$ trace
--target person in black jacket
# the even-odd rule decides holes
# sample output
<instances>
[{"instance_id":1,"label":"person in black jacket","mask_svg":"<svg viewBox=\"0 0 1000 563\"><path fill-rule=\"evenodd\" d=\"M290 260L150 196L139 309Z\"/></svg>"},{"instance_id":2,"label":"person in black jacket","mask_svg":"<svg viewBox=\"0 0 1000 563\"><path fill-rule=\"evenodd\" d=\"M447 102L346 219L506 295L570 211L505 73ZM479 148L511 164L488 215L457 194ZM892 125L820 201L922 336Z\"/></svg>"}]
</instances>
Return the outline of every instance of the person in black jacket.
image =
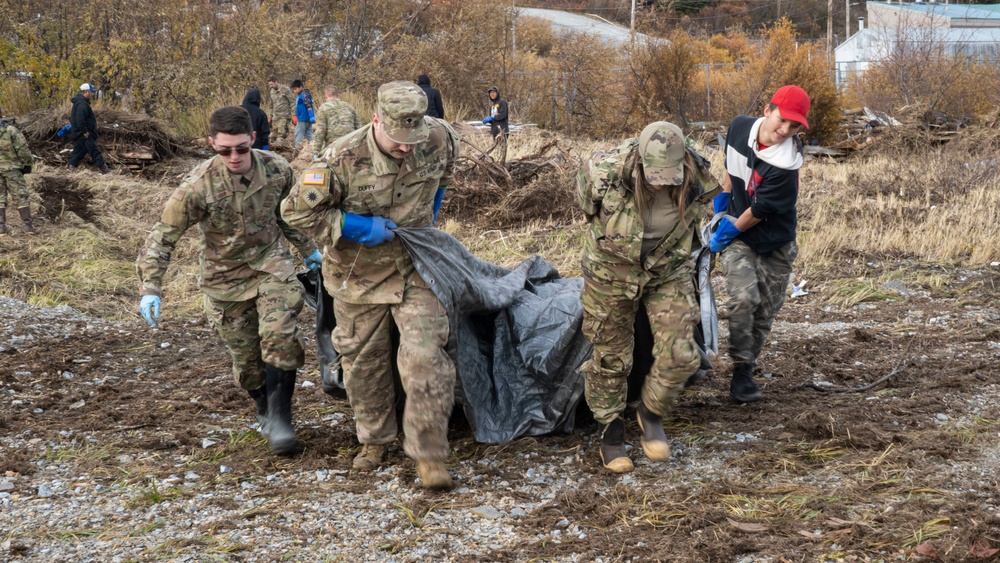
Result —
<instances>
[{"instance_id":1,"label":"person in black jacket","mask_svg":"<svg viewBox=\"0 0 1000 563\"><path fill-rule=\"evenodd\" d=\"M99 134L97 126L96 116L90 105L90 100L97 91L91 84L85 83L80 86L78 94L72 98L72 107L70 121L74 147L69 160L69 167L74 170L88 153L93 164L97 168L103 173L108 173L109 169L105 162L97 143Z\"/></svg>"},{"instance_id":2,"label":"person in black jacket","mask_svg":"<svg viewBox=\"0 0 1000 563\"><path fill-rule=\"evenodd\" d=\"M270 130L270 125L266 113L260 107L262 96L258 88L251 87L246 94L241 106L246 109L250 115L255 137L252 147L254 149L259 149L268 150Z\"/></svg>"},{"instance_id":3,"label":"person in black jacket","mask_svg":"<svg viewBox=\"0 0 1000 563\"><path fill-rule=\"evenodd\" d=\"M425 74L421 74L418 78L417 85L421 87L427 96L428 100L427 116L444 119L445 115L441 95L439 90L431 86L429 76Z\"/></svg>"},{"instance_id":4,"label":"person in black jacket","mask_svg":"<svg viewBox=\"0 0 1000 563\"><path fill-rule=\"evenodd\" d=\"M491 134L495 138L502 132L505 138L509 137L508 114L508 105L506 101L499 96L499 92L498 87L494 86L488 89L488 95L490 99L490 115L483 118L482 123L491 125Z\"/></svg>"}]
</instances>

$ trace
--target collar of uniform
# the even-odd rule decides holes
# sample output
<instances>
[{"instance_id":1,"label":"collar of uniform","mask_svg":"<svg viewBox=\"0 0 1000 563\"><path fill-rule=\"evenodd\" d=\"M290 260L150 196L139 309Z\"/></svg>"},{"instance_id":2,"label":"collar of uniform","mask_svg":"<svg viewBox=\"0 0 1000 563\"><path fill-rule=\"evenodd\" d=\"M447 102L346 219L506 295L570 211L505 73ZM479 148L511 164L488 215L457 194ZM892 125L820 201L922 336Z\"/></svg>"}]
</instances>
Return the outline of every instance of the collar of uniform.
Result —
<instances>
[{"instance_id":1,"label":"collar of uniform","mask_svg":"<svg viewBox=\"0 0 1000 563\"><path fill-rule=\"evenodd\" d=\"M369 130L366 136L366 140L372 164L372 169L376 176L380 176L392 174L393 175L398 174L400 167L391 158L384 154L377 144L374 137L374 124L368 124ZM405 165L406 159L403 160Z\"/></svg>"},{"instance_id":2,"label":"collar of uniform","mask_svg":"<svg viewBox=\"0 0 1000 563\"><path fill-rule=\"evenodd\" d=\"M251 150L252 160L252 166L246 173L239 175L232 173L225 164L223 157L218 155L214 156L216 169L236 191L255 191L256 187L262 186L263 182L257 180L264 178L264 163L260 156L256 150ZM243 177L249 177L254 181L243 190L241 181Z\"/></svg>"}]
</instances>

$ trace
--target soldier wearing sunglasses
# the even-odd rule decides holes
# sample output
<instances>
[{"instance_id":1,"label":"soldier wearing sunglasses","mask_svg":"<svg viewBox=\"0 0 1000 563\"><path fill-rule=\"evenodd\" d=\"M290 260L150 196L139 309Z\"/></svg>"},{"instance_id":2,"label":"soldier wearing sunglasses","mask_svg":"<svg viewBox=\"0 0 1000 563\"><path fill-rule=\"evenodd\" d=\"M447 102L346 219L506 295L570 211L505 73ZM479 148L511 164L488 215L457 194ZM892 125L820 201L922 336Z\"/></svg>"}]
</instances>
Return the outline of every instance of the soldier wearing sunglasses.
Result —
<instances>
[{"instance_id":1,"label":"soldier wearing sunglasses","mask_svg":"<svg viewBox=\"0 0 1000 563\"><path fill-rule=\"evenodd\" d=\"M255 137L248 112L238 105L217 109L210 117L210 143L217 154L194 169L169 199L161 217L151 231L137 261L141 298L139 311L152 328L158 326L165 273L177 242L188 228L197 225L201 232L201 274L198 282L204 295L205 314L227 347L232 358L234 379L255 401L261 432L267 435L274 454L292 454L297 443L291 420L291 403L297 369L304 364L304 349L296 321L303 304L303 289L295 275L295 265L287 243L295 244L310 269L318 268L322 258L314 241L282 221L277 207L295 184L294 173L286 160L274 153L251 149Z\"/></svg>"}]
</instances>

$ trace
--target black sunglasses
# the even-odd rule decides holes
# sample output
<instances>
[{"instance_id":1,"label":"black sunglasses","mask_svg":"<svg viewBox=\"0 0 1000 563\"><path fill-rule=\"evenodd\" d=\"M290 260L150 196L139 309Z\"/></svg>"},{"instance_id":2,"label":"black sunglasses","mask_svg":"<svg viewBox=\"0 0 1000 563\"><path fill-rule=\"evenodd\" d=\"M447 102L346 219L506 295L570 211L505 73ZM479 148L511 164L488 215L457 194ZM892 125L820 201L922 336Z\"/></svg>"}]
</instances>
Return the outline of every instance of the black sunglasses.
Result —
<instances>
[{"instance_id":1,"label":"black sunglasses","mask_svg":"<svg viewBox=\"0 0 1000 563\"><path fill-rule=\"evenodd\" d=\"M247 145L233 148L229 147L225 147L216 149L216 154L223 156L230 156L234 150L237 154L242 155L246 154L251 151L251 146Z\"/></svg>"}]
</instances>

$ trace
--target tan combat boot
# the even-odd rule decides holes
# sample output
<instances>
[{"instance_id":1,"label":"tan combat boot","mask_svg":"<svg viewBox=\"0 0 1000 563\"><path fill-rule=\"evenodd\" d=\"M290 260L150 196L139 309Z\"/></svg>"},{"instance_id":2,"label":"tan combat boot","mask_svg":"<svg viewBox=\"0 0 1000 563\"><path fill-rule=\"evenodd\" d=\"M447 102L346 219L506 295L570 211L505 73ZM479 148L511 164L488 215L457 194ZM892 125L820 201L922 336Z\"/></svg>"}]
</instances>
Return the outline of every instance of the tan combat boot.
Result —
<instances>
[{"instance_id":1,"label":"tan combat boot","mask_svg":"<svg viewBox=\"0 0 1000 563\"><path fill-rule=\"evenodd\" d=\"M0 236L7 235L6 220L6 207L0 207Z\"/></svg>"},{"instance_id":2,"label":"tan combat boot","mask_svg":"<svg viewBox=\"0 0 1000 563\"><path fill-rule=\"evenodd\" d=\"M372 471L380 466L386 455L388 447L384 444L364 444L360 453L353 459L353 469L359 471Z\"/></svg>"},{"instance_id":3,"label":"tan combat boot","mask_svg":"<svg viewBox=\"0 0 1000 563\"><path fill-rule=\"evenodd\" d=\"M637 419L642 433L641 443L643 450L648 458L652 461L656 462L669 460L670 454L670 447L664 432L662 422L662 417L652 413L640 399L640 404L637 410Z\"/></svg>"},{"instance_id":4,"label":"tan combat boot","mask_svg":"<svg viewBox=\"0 0 1000 563\"><path fill-rule=\"evenodd\" d=\"M599 451L603 465L614 473L628 473L634 470L633 463L626 453L624 441L625 428L624 421L619 417L603 427L601 433L601 443Z\"/></svg>"},{"instance_id":5,"label":"tan combat boot","mask_svg":"<svg viewBox=\"0 0 1000 563\"><path fill-rule=\"evenodd\" d=\"M432 490L447 490L452 488L452 480L445 464L439 461L421 460L417 460L417 473L422 482L422 487Z\"/></svg>"},{"instance_id":6,"label":"tan combat boot","mask_svg":"<svg viewBox=\"0 0 1000 563\"><path fill-rule=\"evenodd\" d=\"M18 208L18 211L23 224L23 230L27 233L34 234L35 230L33 226L29 207L25 206L25 207Z\"/></svg>"}]
</instances>

